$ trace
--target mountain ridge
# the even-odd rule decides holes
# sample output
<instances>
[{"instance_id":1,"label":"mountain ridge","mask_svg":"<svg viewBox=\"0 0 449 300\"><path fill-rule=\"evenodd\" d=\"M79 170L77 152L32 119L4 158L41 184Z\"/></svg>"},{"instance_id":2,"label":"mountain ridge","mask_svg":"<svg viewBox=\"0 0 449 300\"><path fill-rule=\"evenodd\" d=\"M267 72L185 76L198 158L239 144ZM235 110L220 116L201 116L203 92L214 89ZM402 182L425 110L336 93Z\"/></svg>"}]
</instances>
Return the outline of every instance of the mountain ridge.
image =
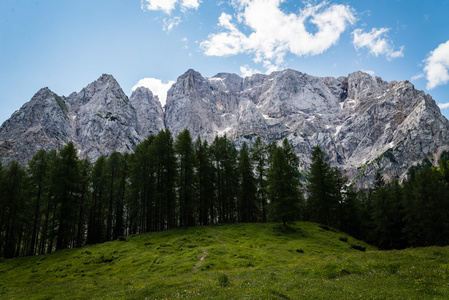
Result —
<instances>
[{"instance_id":1,"label":"mountain ridge","mask_svg":"<svg viewBox=\"0 0 449 300\"><path fill-rule=\"evenodd\" d=\"M66 97L57 95L47 88L40 89L36 95L0 127L0 157L3 165L14 159L23 164L41 147L47 150L57 148L72 140L79 151L78 155L94 160L103 154L107 155L113 151L129 152L148 135L167 128L175 135L187 127L194 138L198 136L210 142L217 135L225 134L239 146L244 142L252 143L256 136L261 136L266 142L277 141L287 138L293 146L301 162L300 168L307 169L313 147L319 144L328 154L332 164L339 167L347 177L361 187L368 188L373 182L375 174L379 169L387 180L397 177L404 178L408 169L426 159L435 165L443 152L449 150L449 122L441 113L431 96L417 89L408 81L394 81L388 82L360 71L352 73L345 77L317 77L289 69L267 75L257 74L243 78L235 74L220 73L210 78L204 77L197 71L190 69L181 75L168 91L166 104L163 108L158 100L149 89L141 87L136 89L129 99L113 76L104 74L77 93L73 93Z\"/></svg>"}]
</instances>

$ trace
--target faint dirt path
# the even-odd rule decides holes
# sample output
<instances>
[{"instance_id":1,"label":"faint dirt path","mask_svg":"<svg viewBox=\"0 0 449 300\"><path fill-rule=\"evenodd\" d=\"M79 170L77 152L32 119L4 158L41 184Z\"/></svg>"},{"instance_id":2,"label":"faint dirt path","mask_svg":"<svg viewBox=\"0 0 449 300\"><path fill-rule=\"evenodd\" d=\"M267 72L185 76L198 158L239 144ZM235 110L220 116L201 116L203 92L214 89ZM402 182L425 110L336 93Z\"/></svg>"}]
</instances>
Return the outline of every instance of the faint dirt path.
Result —
<instances>
[{"instance_id":1,"label":"faint dirt path","mask_svg":"<svg viewBox=\"0 0 449 300\"><path fill-rule=\"evenodd\" d=\"M209 253L206 251L207 250L203 248L202 251L203 251L203 255L192 269L191 272L191 273L195 273L198 269L201 264L207 255ZM222 234L223 233L214 229L208 229L216 231L218 232L218 234L215 238L219 244L220 243L221 245L225 245L226 243L219 239Z\"/></svg>"},{"instance_id":2,"label":"faint dirt path","mask_svg":"<svg viewBox=\"0 0 449 300\"><path fill-rule=\"evenodd\" d=\"M203 255L196 264L193 268L191 272L191 273L195 273L198 269L201 263L205 258L207 256L207 252L206 249L202 249L203 253Z\"/></svg>"},{"instance_id":3,"label":"faint dirt path","mask_svg":"<svg viewBox=\"0 0 449 300\"><path fill-rule=\"evenodd\" d=\"M222 235L222 232L218 232L220 233L216 236L216 239L220 244L225 245L225 243L224 242L220 240L220 236Z\"/></svg>"}]
</instances>

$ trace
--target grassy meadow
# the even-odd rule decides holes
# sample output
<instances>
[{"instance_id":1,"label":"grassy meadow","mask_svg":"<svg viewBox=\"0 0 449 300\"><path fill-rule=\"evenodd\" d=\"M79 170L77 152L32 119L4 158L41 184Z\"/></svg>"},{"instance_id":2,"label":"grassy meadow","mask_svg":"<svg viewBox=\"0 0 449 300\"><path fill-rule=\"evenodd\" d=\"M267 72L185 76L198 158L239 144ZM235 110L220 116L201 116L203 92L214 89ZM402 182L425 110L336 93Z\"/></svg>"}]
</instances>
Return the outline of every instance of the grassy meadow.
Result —
<instances>
[{"instance_id":1,"label":"grassy meadow","mask_svg":"<svg viewBox=\"0 0 449 300\"><path fill-rule=\"evenodd\" d=\"M47 255L12 259L0 261L0 299L231 299L449 299L449 247L434 247L410 249L398 251L380 251L343 233L308 222L299 222L284 230L275 223L218 225L173 230L128 237L113 242L62 251Z\"/></svg>"}]
</instances>

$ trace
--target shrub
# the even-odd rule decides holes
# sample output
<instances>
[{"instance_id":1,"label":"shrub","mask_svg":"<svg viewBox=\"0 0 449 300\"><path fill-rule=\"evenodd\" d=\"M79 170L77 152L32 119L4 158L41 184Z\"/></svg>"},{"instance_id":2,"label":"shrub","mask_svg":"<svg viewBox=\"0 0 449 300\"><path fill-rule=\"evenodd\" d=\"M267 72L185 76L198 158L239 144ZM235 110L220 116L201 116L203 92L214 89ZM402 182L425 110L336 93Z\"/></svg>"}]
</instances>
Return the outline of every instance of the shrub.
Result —
<instances>
[{"instance_id":1,"label":"shrub","mask_svg":"<svg viewBox=\"0 0 449 300\"><path fill-rule=\"evenodd\" d=\"M366 251L366 247L360 245L352 244L350 247L350 248L358 250L364 252Z\"/></svg>"},{"instance_id":2,"label":"shrub","mask_svg":"<svg viewBox=\"0 0 449 300\"><path fill-rule=\"evenodd\" d=\"M218 276L218 280L219 286L224 287L226 287L230 285L229 279L227 275L225 274L221 274Z\"/></svg>"}]
</instances>

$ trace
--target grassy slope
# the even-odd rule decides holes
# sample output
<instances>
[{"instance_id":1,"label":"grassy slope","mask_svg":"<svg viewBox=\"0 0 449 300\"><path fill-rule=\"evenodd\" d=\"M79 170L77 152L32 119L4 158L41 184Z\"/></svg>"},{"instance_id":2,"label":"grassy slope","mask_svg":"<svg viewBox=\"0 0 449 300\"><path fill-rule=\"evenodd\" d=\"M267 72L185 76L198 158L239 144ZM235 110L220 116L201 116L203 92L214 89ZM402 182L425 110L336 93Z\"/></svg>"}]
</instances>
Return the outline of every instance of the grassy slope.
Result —
<instances>
[{"instance_id":1,"label":"grassy slope","mask_svg":"<svg viewBox=\"0 0 449 300\"><path fill-rule=\"evenodd\" d=\"M325 230L312 223L302 222L294 225L292 230L282 232L273 224L245 224L208 226L146 234L104 244L62 251L49 255L0 261L0 298L11 299L84 299L89 298L102 299L153 299L192 298L237 299L336 299L446 299L449 295L449 285L446 281L449 274L449 248L435 247L383 252L362 243L344 234ZM350 248L351 243L367 246L367 252L361 252ZM341 241L341 237L349 238L347 242Z\"/></svg>"}]
</instances>

